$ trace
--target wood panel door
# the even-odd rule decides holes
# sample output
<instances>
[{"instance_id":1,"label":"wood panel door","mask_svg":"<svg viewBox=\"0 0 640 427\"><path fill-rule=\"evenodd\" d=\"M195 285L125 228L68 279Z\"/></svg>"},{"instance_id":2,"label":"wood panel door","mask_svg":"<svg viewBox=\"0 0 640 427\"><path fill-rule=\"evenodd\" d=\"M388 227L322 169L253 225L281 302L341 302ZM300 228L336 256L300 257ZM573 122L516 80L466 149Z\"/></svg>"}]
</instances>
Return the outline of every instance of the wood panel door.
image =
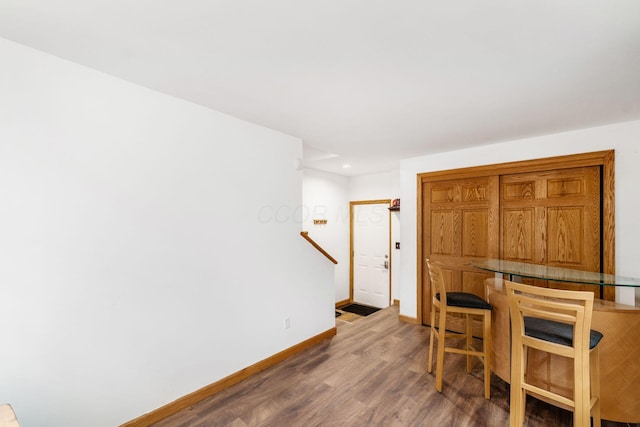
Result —
<instances>
[{"instance_id":1,"label":"wood panel door","mask_svg":"<svg viewBox=\"0 0 640 427\"><path fill-rule=\"evenodd\" d=\"M597 272L601 270L601 191L600 166L585 167L530 173L503 175L500 179L501 250L500 257L507 260L526 262ZM577 286L537 280L529 282L539 286L560 287L570 289L594 290L596 298L600 298L600 286Z\"/></svg>"},{"instance_id":2,"label":"wood panel door","mask_svg":"<svg viewBox=\"0 0 640 427\"><path fill-rule=\"evenodd\" d=\"M496 258L499 254L499 176L486 177L441 181L426 183L422 188L423 211L422 215L423 221L422 245L424 258L428 258L442 266L447 283L447 290L454 292L469 292L484 298L485 294L484 280L493 275L481 272L469 266L469 262L475 258ZM422 319L428 322L430 318L432 299L428 274L424 274L422 284Z\"/></svg>"}]
</instances>

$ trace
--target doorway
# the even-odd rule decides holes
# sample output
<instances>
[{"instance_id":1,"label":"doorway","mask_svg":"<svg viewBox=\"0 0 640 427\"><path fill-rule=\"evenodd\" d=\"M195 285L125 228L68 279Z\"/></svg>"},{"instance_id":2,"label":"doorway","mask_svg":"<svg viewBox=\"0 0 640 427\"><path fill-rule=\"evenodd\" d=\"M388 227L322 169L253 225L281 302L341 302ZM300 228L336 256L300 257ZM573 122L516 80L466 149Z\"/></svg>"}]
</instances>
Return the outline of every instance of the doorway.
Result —
<instances>
[{"instance_id":1,"label":"doorway","mask_svg":"<svg viewBox=\"0 0 640 427\"><path fill-rule=\"evenodd\" d=\"M350 202L350 251L351 255L350 266L350 300L355 303L380 308L387 308L391 303L391 267L392 263L390 247L391 239L391 229L390 224L391 214L389 210L391 199L378 200Z\"/></svg>"}]
</instances>

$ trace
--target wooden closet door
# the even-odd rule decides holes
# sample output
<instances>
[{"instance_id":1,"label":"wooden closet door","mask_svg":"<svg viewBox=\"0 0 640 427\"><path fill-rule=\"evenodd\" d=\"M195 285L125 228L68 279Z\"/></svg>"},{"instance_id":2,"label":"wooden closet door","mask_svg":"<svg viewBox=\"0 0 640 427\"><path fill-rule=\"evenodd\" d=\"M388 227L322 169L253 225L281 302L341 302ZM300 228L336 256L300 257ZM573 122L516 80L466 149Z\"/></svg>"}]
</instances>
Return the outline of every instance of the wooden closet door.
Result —
<instances>
[{"instance_id":1,"label":"wooden closet door","mask_svg":"<svg viewBox=\"0 0 640 427\"><path fill-rule=\"evenodd\" d=\"M461 291L473 293L484 298L485 294L484 280L494 275L481 272L469 266L469 262L475 258L497 258L499 254L499 176L442 181L427 183L423 186L423 225L422 244L424 257L442 265L448 291L456 292ZM432 296L430 290L428 273L423 275L422 292L423 321L428 324L430 317Z\"/></svg>"},{"instance_id":2,"label":"wooden closet door","mask_svg":"<svg viewBox=\"0 0 640 427\"><path fill-rule=\"evenodd\" d=\"M501 258L508 260L550 265L560 267L590 271L601 272L601 244L600 167L593 166L542 172L504 175L500 179L501 207ZM600 287L586 285L578 286L537 280L532 282L539 286L560 287L568 289L578 289L595 291L596 298L600 298Z\"/></svg>"}]
</instances>

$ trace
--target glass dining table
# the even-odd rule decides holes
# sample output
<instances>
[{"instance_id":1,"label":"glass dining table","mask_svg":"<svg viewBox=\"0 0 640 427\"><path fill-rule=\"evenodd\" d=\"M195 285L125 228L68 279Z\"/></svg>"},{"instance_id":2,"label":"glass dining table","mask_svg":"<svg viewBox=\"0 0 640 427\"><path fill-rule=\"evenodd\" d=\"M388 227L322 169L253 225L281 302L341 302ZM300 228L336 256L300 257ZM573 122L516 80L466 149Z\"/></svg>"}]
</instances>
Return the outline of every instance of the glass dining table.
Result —
<instances>
[{"instance_id":1,"label":"glass dining table","mask_svg":"<svg viewBox=\"0 0 640 427\"><path fill-rule=\"evenodd\" d=\"M640 335L640 307L596 299L594 304L591 328L604 334L600 349L601 395L601 414L603 419L625 423L640 423ZM472 267L497 274L485 280L486 299L493 306L492 333L492 371L506 382L510 382L510 326L508 302L504 288L504 280L518 281L522 278L539 279L565 283L568 289L572 289L572 284L581 284L640 288L640 279L636 278L496 259L478 259L468 262ZM528 376L535 377L539 385L545 387L554 387L562 393L571 393L573 388L572 369L570 362L565 358L538 355L532 350L528 359ZM562 286L557 283L553 286Z\"/></svg>"}]
</instances>

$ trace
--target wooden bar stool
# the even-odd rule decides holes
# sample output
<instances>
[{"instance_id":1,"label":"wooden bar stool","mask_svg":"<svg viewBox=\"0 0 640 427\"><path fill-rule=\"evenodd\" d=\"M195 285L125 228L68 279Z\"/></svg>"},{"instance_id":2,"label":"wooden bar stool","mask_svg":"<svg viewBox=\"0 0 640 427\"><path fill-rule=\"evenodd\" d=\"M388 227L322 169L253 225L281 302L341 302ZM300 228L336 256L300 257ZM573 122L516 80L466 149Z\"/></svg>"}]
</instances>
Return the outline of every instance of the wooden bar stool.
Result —
<instances>
[{"instance_id":1,"label":"wooden bar stool","mask_svg":"<svg viewBox=\"0 0 640 427\"><path fill-rule=\"evenodd\" d=\"M432 301L428 369L428 373L432 373L434 340L438 340L438 348L436 368L436 389L441 393L443 386L444 352L463 354L467 356L467 372L471 372L473 356L479 357L484 366L484 374L485 398L490 399L490 357L491 315L492 306L481 298L473 294L464 292L447 292L441 268L433 264L427 258L426 262L429 270L431 287ZM483 347L481 351L476 350L472 344L473 335L471 322L472 316L480 316L483 320ZM463 314L465 319L465 333L446 333L447 315L451 313ZM445 341L448 338L466 339L465 348L446 347ZM436 311L439 311L438 327L436 329Z\"/></svg>"},{"instance_id":2,"label":"wooden bar stool","mask_svg":"<svg viewBox=\"0 0 640 427\"><path fill-rule=\"evenodd\" d=\"M590 414L593 415L594 427L601 426L599 393L600 389L598 344L603 336L600 332L590 330L594 296L592 292L574 291L544 288L505 281L510 310L512 347L511 362L510 426L523 426L526 410L526 395L528 394L555 405L574 412L574 426L586 427L590 426ZM572 399L528 383L526 375L527 353L529 348L573 359L574 383Z\"/></svg>"}]
</instances>

